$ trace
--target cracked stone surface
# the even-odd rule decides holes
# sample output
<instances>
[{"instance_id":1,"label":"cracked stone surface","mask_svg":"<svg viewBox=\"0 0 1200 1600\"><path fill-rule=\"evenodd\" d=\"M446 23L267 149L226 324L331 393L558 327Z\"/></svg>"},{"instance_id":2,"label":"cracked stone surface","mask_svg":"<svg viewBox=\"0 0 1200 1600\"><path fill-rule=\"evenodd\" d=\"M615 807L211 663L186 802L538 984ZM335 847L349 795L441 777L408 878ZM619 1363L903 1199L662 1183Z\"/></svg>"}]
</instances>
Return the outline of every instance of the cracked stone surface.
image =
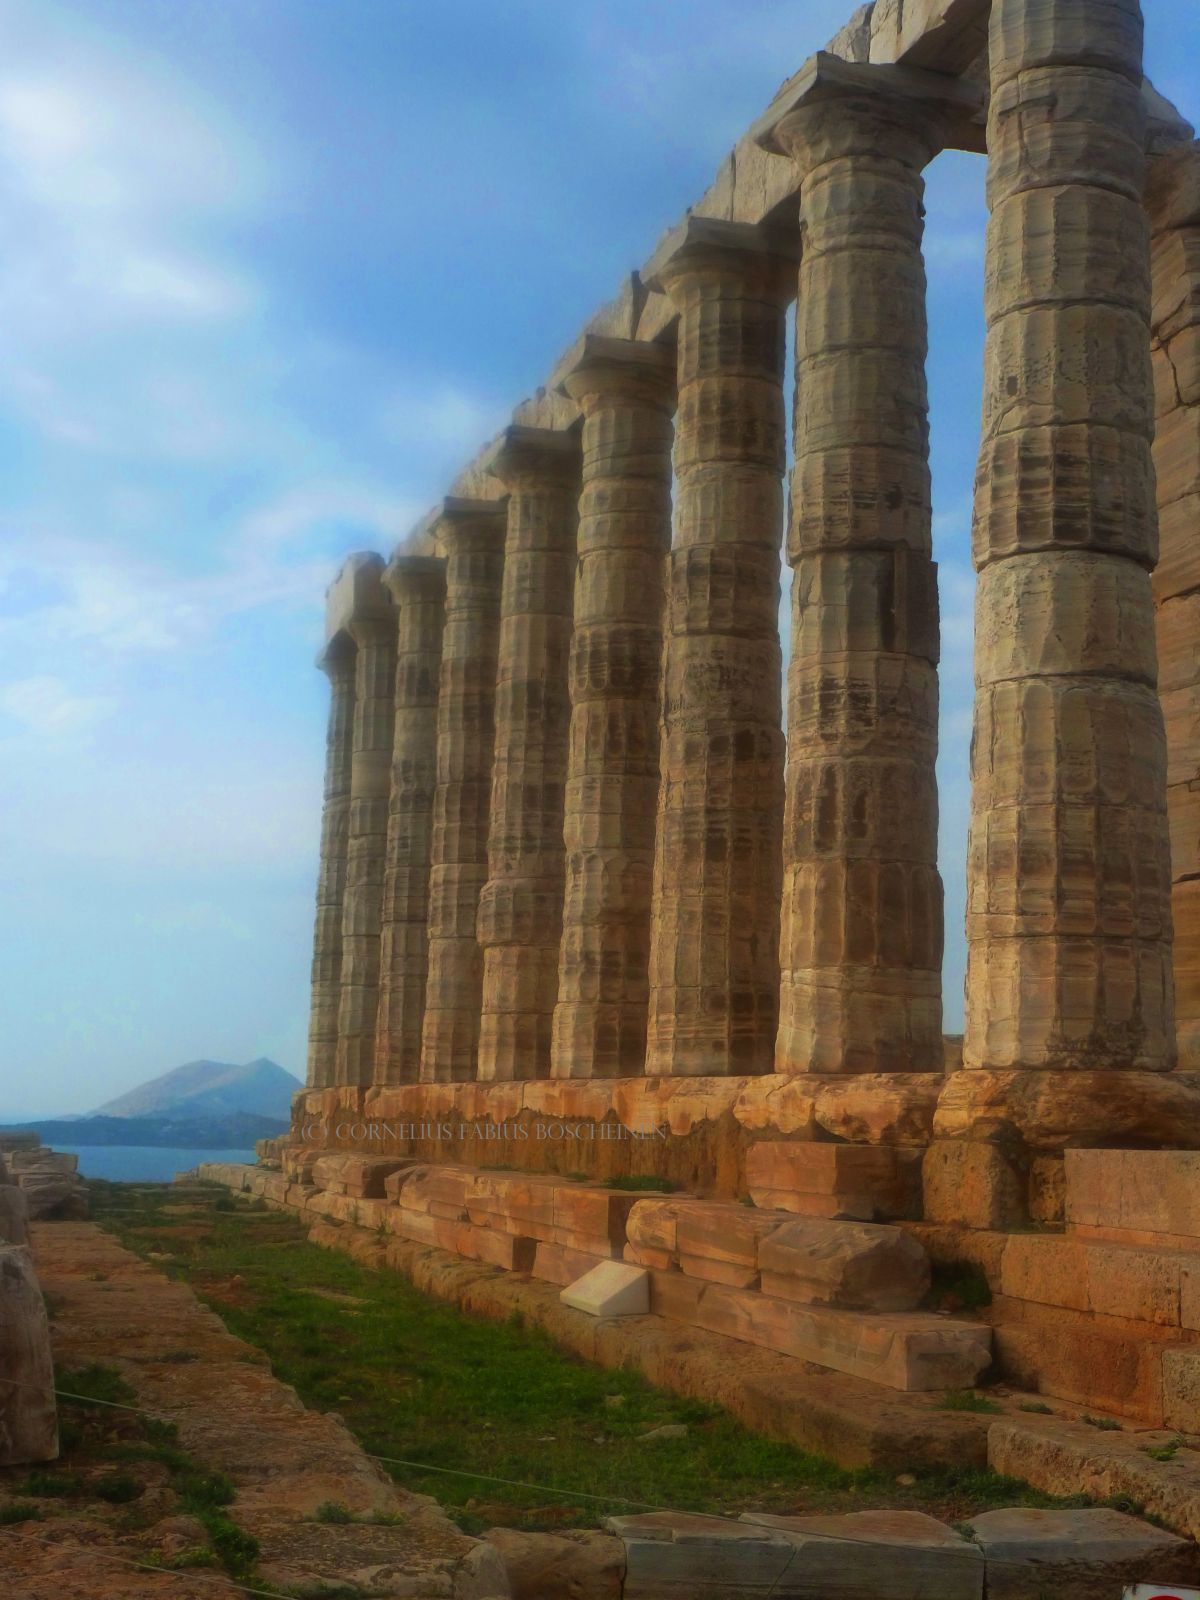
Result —
<instances>
[{"instance_id":1,"label":"cracked stone surface","mask_svg":"<svg viewBox=\"0 0 1200 1600\"><path fill-rule=\"evenodd\" d=\"M353 734L355 666L353 642L340 635L324 650L318 663L330 679L330 700L326 740L326 762L311 977L311 1003L308 1054L307 1083L310 1088L327 1088L335 1085L342 962L342 926L348 842Z\"/></svg>"},{"instance_id":2,"label":"cracked stone surface","mask_svg":"<svg viewBox=\"0 0 1200 1600\"><path fill-rule=\"evenodd\" d=\"M784 748L778 615L785 429L782 387L786 309L794 288L794 247L762 229L695 219L664 245L656 277L679 309L674 536L668 567L659 790L652 908L647 1074L688 1076L771 1071L777 1030Z\"/></svg>"},{"instance_id":3,"label":"cracked stone surface","mask_svg":"<svg viewBox=\"0 0 1200 1600\"><path fill-rule=\"evenodd\" d=\"M621 1077L645 1072L651 896L659 767L658 725L663 614L663 562L670 545L672 414L674 410L674 363L669 351L631 341L588 336L576 355L565 386L583 411L582 474L570 671L571 713L564 818L566 869L557 1002L553 1021L552 1074L561 1078Z\"/></svg>"},{"instance_id":4,"label":"cracked stone surface","mask_svg":"<svg viewBox=\"0 0 1200 1600\"><path fill-rule=\"evenodd\" d=\"M437 768L430 879L428 963L420 1074L423 1082L465 1082L475 1078L483 978L482 953L475 934L480 894L486 879L501 585L504 561L505 517L503 503L469 500L445 501L437 532L447 558L445 614L438 699Z\"/></svg>"},{"instance_id":5,"label":"cracked stone surface","mask_svg":"<svg viewBox=\"0 0 1200 1600\"><path fill-rule=\"evenodd\" d=\"M1165 737L1154 675L1150 578L1158 537L1153 493L1148 236L1143 208L1146 124L1141 92L1142 20L1136 0L1090 7L997 0L992 10L985 402L974 533L977 592L976 699L968 876L967 1068L1169 1068L1174 1061Z\"/></svg>"},{"instance_id":6,"label":"cracked stone surface","mask_svg":"<svg viewBox=\"0 0 1200 1600\"><path fill-rule=\"evenodd\" d=\"M779 1031L776 1072L863 1073L939 1071L943 1060L941 997L943 890L937 867L937 742L939 629L936 572L931 553L922 170L943 145L943 128L936 108L851 88L794 109L774 130L774 143L789 153L800 171L804 247L797 304L795 453L788 555L793 568Z\"/></svg>"},{"instance_id":7,"label":"cracked stone surface","mask_svg":"<svg viewBox=\"0 0 1200 1600\"><path fill-rule=\"evenodd\" d=\"M480 900L477 935L484 953L478 1078L485 1081L548 1077L550 1072L552 1025L557 993L565 863L563 822L570 714L568 687L581 449L576 434L513 426L505 431L489 467L509 489L500 630L488 855L489 876Z\"/></svg>"},{"instance_id":8,"label":"cracked stone surface","mask_svg":"<svg viewBox=\"0 0 1200 1600\"><path fill-rule=\"evenodd\" d=\"M435 557L399 557L389 564L384 576L396 604L397 630L394 739L382 910L379 1005L377 1019L374 1083L380 1086L418 1081L428 959L428 915L434 800L437 781L438 696L446 593L445 561Z\"/></svg>"}]
</instances>

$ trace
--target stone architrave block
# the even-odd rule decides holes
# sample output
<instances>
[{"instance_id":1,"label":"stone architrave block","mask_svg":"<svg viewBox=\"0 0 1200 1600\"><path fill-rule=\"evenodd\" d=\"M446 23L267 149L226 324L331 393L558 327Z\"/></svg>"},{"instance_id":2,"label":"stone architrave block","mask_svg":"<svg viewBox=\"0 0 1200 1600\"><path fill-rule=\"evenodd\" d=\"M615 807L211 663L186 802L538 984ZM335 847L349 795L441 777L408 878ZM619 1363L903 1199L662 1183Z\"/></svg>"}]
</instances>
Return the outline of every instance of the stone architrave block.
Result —
<instances>
[{"instance_id":1,"label":"stone architrave block","mask_svg":"<svg viewBox=\"0 0 1200 1600\"><path fill-rule=\"evenodd\" d=\"M649 1313L649 1275L646 1270L626 1263L613 1261L600 1263L561 1291L560 1298L563 1304L596 1317L643 1315Z\"/></svg>"}]
</instances>

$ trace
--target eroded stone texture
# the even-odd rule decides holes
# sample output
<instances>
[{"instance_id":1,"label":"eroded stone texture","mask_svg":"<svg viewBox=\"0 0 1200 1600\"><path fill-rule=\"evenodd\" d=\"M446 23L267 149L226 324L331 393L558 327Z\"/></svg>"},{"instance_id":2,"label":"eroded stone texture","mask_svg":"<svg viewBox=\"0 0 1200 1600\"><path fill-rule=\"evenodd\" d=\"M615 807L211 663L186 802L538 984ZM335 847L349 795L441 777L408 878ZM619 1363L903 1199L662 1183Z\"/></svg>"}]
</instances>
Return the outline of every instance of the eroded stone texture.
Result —
<instances>
[{"instance_id":1,"label":"eroded stone texture","mask_svg":"<svg viewBox=\"0 0 1200 1600\"><path fill-rule=\"evenodd\" d=\"M370 1085L374 1069L376 1018L378 1013L383 886L394 727L395 616L391 598L382 582L383 559L373 555L358 568L352 613L347 626L356 647L351 785L342 935L341 986L338 1026L336 1082L349 1085Z\"/></svg>"},{"instance_id":2,"label":"eroded stone texture","mask_svg":"<svg viewBox=\"0 0 1200 1600\"><path fill-rule=\"evenodd\" d=\"M53 1366L47 1317L28 1248L0 1243L0 1466L54 1459L58 1452L57 1424Z\"/></svg>"},{"instance_id":3,"label":"eroded stone texture","mask_svg":"<svg viewBox=\"0 0 1200 1600\"><path fill-rule=\"evenodd\" d=\"M944 143L944 120L937 102L897 92L890 68L872 82L869 67L828 83L818 63L808 89L769 132L771 146L790 153L800 173L803 256L797 302L795 452L788 557L793 567L779 1032L776 1072L855 1073L933 1071L941 1068L942 883L937 868L937 742L939 629L936 572L931 553L922 170Z\"/></svg>"},{"instance_id":4,"label":"eroded stone texture","mask_svg":"<svg viewBox=\"0 0 1200 1600\"><path fill-rule=\"evenodd\" d=\"M968 871L968 964L965 1060L967 1068L1169 1068L1174 1061L1169 857L1163 717L1155 689L1150 578L1158 541L1151 458L1153 419L1149 356L1149 256L1143 207L1145 112L1141 96L1142 20L1137 0L1092 5L996 0L991 14L986 378L974 537L978 585L972 818Z\"/></svg>"},{"instance_id":5,"label":"eroded stone texture","mask_svg":"<svg viewBox=\"0 0 1200 1600\"><path fill-rule=\"evenodd\" d=\"M1167 798L1171 838L1176 1023L1180 1066L1200 1067L1200 652L1196 651L1200 628L1200 145L1192 143L1155 165L1146 191L1152 228L1152 329L1157 421L1155 448L1160 535L1159 561L1154 578L1160 695L1167 733Z\"/></svg>"},{"instance_id":6,"label":"eroded stone texture","mask_svg":"<svg viewBox=\"0 0 1200 1600\"><path fill-rule=\"evenodd\" d=\"M509 487L500 628L488 857L489 876L480 900L477 932L483 951L483 985L478 1077L484 1081L548 1077L550 1070L552 1023L557 994L565 862L563 821L570 708L568 686L580 472L579 435L529 427L509 427L489 460L490 471Z\"/></svg>"},{"instance_id":7,"label":"eroded stone texture","mask_svg":"<svg viewBox=\"0 0 1200 1600\"><path fill-rule=\"evenodd\" d=\"M353 641L340 634L324 649L317 663L329 676L331 693L327 732L325 779L311 977L311 1000L307 1076L308 1088L325 1089L336 1083L338 1023L341 992L343 906L346 876L353 738L355 666Z\"/></svg>"},{"instance_id":8,"label":"eroded stone texture","mask_svg":"<svg viewBox=\"0 0 1200 1600\"><path fill-rule=\"evenodd\" d=\"M645 1064L651 891L659 768L658 720L663 606L663 559L669 549L674 360L657 346L590 335L580 345L564 384L583 410L583 461L570 674L571 714L564 820L566 866L558 993L553 1025L552 1073L559 1078L624 1077L643 1074Z\"/></svg>"},{"instance_id":9,"label":"eroded stone texture","mask_svg":"<svg viewBox=\"0 0 1200 1600\"><path fill-rule=\"evenodd\" d=\"M397 618L394 739L384 881L374 1084L389 1086L418 1080L428 958L428 911L437 756L438 694L446 594L445 561L435 557L410 556L393 558L383 576L395 602Z\"/></svg>"},{"instance_id":10,"label":"eroded stone texture","mask_svg":"<svg viewBox=\"0 0 1200 1600\"><path fill-rule=\"evenodd\" d=\"M659 1076L770 1072L778 1014L778 953L784 758L778 608L785 433L782 385L786 307L794 291L795 250L788 240L746 225L692 218L665 242L648 271L679 307L674 536L668 567L659 792L651 926L650 989L646 1071Z\"/></svg>"},{"instance_id":11,"label":"eroded stone texture","mask_svg":"<svg viewBox=\"0 0 1200 1600\"><path fill-rule=\"evenodd\" d=\"M447 560L445 615L438 704L437 768L430 880L428 965L420 1073L423 1082L461 1082L475 1078L483 975L482 953L475 934L479 900L486 876L500 604L504 560L505 512L502 502L447 499L436 529Z\"/></svg>"}]
</instances>

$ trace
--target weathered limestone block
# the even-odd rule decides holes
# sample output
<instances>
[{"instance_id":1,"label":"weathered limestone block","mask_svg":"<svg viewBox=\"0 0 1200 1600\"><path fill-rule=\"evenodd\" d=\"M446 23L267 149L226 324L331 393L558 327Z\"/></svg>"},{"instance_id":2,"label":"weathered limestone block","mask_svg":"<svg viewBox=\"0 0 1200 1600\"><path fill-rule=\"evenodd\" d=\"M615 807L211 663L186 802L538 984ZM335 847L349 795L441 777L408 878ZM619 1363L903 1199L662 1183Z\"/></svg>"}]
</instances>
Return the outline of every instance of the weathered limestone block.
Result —
<instances>
[{"instance_id":1,"label":"weathered limestone block","mask_svg":"<svg viewBox=\"0 0 1200 1600\"><path fill-rule=\"evenodd\" d=\"M666 239L647 269L648 281L665 289L679 310L674 547L669 559L662 715L662 766L654 873L646 1072L665 1076L770 1072L777 1026L779 914L784 742L781 722L778 620L784 438L783 374L785 309L794 292L795 251L791 241L745 225L692 217Z\"/></svg>"},{"instance_id":2,"label":"weathered limestone block","mask_svg":"<svg viewBox=\"0 0 1200 1600\"><path fill-rule=\"evenodd\" d=\"M1168 1069L1175 1059L1165 747L1146 617L1157 534L1149 456L1154 410L1149 355L1149 250L1143 209L1147 110L1142 99L1141 14L1136 0L1090 4L995 0L990 25L988 345L974 545L978 570L975 733L968 894L967 1068Z\"/></svg>"},{"instance_id":3,"label":"weathered limestone block","mask_svg":"<svg viewBox=\"0 0 1200 1600\"><path fill-rule=\"evenodd\" d=\"M930 1288L930 1264L924 1248L900 1229L849 1222L837 1222L807 1218L785 1222L761 1240L758 1252L762 1293L798 1302L864 1311L896 1312L916 1309Z\"/></svg>"},{"instance_id":4,"label":"weathered limestone block","mask_svg":"<svg viewBox=\"0 0 1200 1600\"><path fill-rule=\"evenodd\" d=\"M28 1248L0 1243L0 1466L51 1460L59 1454L53 1366L47 1317Z\"/></svg>"},{"instance_id":5,"label":"weathered limestone block","mask_svg":"<svg viewBox=\"0 0 1200 1600\"><path fill-rule=\"evenodd\" d=\"M488 457L490 469L509 489L502 598L488 853L489 875L480 900L477 935L484 952L479 1078L488 1082L549 1077L553 1015L557 992L565 862L563 820L570 713L568 683L581 451L577 434L510 426Z\"/></svg>"},{"instance_id":6,"label":"weathered limestone block","mask_svg":"<svg viewBox=\"0 0 1200 1600\"><path fill-rule=\"evenodd\" d=\"M346 625L356 647L351 783L342 930L341 987L338 1021L336 1083L348 1085L369 1085L374 1072L376 1023L379 997L380 943L394 724L396 618L391 597L382 582L383 559L375 556L363 559L357 571L352 610Z\"/></svg>"},{"instance_id":7,"label":"weathered limestone block","mask_svg":"<svg viewBox=\"0 0 1200 1600\"><path fill-rule=\"evenodd\" d=\"M1160 553L1154 581L1160 693L1167 730L1176 1021L1180 1066L1200 1067L1200 760L1200 654L1195 647L1200 610L1200 145L1191 144L1153 167L1147 195L1152 232L1152 325L1157 402L1157 427L1154 451L1160 519Z\"/></svg>"},{"instance_id":8,"label":"weathered limestone block","mask_svg":"<svg viewBox=\"0 0 1200 1600\"><path fill-rule=\"evenodd\" d=\"M492 1528L483 1537L500 1553L514 1600L597 1600L621 1600L625 1568L625 1547L617 1537L592 1530L570 1530L560 1534L533 1533L507 1528Z\"/></svg>"},{"instance_id":9,"label":"weathered limestone block","mask_svg":"<svg viewBox=\"0 0 1200 1600\"><path fill-rule=\"evenodd\" d=\"M983 1600L984 1564L981 1552L963 1536L931 1516L912 1511L876 1510L838 1515L810 1516L778 1516L765 1513L743 1513L742 1521L782 1533L796 1546L796 1562L777 1592L808 1596L837 1595L847 1582L870 1600L904 1600L910 1595L938 1596L938 1600Z\"/></svg>"},{"instance_id":10,"label":"weathered limestone block","mask_svg":"<svg viewBox=\"0 0 1200 1600\"><path fill-rule=\"evenodd\" d=\"M790 154L800 175L804 246L797 300L795 454L788 556L793 568L779 1028L775 1059L776 1072L923 1072L941 1068L942 885L937 868L936 730L939 639L936 575L931 553L922 170L948 137L944 84L890 68L846 67L819 55L759 134L768 147Z\"/></svg>"},{"instance_id":11,"label":"weathered limestone block","mask_svg":"<svg viewBox=\"0 0 1200 1600\"><path fill-rule=\"evenodd\" d=\"M895 1215L898 1184L896 1151L889 1147L765 1140L753 1144L746 1152L746 1183L755 1206L809 1216L869 1221L880 1215Z\"/></svg>"},{"instance_id":12,"label":"weathered limestone block","mask_svg":"<svg viewBox=\"0 0 1200 1600\"><path fill-rule=\"evenodd\" d=\"M560 1299L563 1304L596 1317L643 1315L649 1313L649 1276L645 1269L622 1262L606 1261L593 1267L577 1280L561 1290Z\"/></svg>"},{"instance_id":13,"label":"weathered limestone block","mask_svg":"<svg viewBox=\"0 0 1200 1600\"><path fill-rule=\"evenodd\" d=\"M1037 1600L1041 1594L1053 1594L1056 1600L1092 1600L1104 1593L1116 1594L1120 1586L1152 1580L1154 1585L1194 1581L1198 1571L1195 1547L1185 1540L1134 1517L1105 1507L1063 1511L1016 1508L986 1512L972 1518L969 1528L986 1564L988 1600Z\"/></svg>"},{"instance_id":14,"label":"weathered limestone block","mask_svg":"<svg viewBox=\"0 0 1200 1600\"><path fill-rule=\"evenodd\" d=\"M1200 1242L1200 1153L1178 1150L1069 1150L1066 1154L1066 1183L1065 1216L1068 1226L1118 1231L1136 1236L1160 1234Z\"/></svg>"},{"instance_id":15,"label":"weathered limestone block","mask_svg":"<svg viewBox=\"0 0 1200 1600\"><path fill-rule=\"evenodd\" d=\"M663 559L669 547L674 364L669 353L654 345L590 336L579 345L563 383L583 411L582 476L570 673L571 711L563 830L566 866L556 1008L553 1021L552 1074L559 1079L642 1075L645 1067L651 891L659 768L658 720L663 616Z\"/></svg>"},{"instance_id":16,"label":"weathered limestone block","mask_svg":"<svg viewBox=\"0 0 1200 1600\"><path fill-rule=\"evenodd\" d=\"M953 1223L968 1215L974 1227L993 1230L1006 1230L1028 1221L1027 1189L1022 1175L997 1145L971 1141L937 1140L926 1150L922 1167L924 1220L931 1222Z\"/></svg>"},{"instance_id":17,"label":"weathered limestone block","mask_svg":"<svg viewBox=\"0 0 1200 1600\"><path fill-rule=\"evenodd\" d=\"M1193 1074L1134 1071L989 1071L979 1070L956 1073L946 1079L933 1124L937 1139L973 1138L1049 1152L1104 1144L1161 1145L1190 1150L1200 1148L1200 1085Z\"/></svg>"},{"instance_id":18,"label":"weathered limestone block","mask_svg":"<svg viewBox=\"0 0 1200 1600\"><path fill-rule=\"evenodd\" d=\"M29 1214L28 1202L23 1190L14 1184L0 1182L0 1245L27 1246L29 1242L28 1218Z\"/></svg>"},{"instance_id":19,"label":"weathered limestone block","mask_svg":"<svg viewBox=\"0 0 1200 1600\"><path fill-rule=\"evenodd\" d=\"M445 613L438 697L437 768L430 875L426 995L422 1031L420 1077L423 1082L461 1082L475 1079L483 978L482 952L476 939L479 898L486 879L500 611L506 519L503 505L487 501L446 499L436 530L447 559Z\"/></svg>"},{"instance_id":20,"label":"weathered limestone block","mask_svg":"<svg viewBox=\"0 0 1200 1600\"><path fill-rule=\"evenodd\" d=\"M418 1081L428 955L428 908L437 766L438 693L445 608L445 562L437 557L397 556L385 568L384 581L393 596L397 616L394 737L384 882L374 1084L412 1083Z\"/></svg>"},{"instance_id":21,"label":"weathered limestone block","mask_svg":"<svg viewBox=\"0 0 1200 1600\"><path fill-rule=\"evenodd\" d=\"M348 635L339 633L325 648L317 663L329 676L331 693L327 732L325 782L312 961L307 1080L309 1088L323 1089L336 1083L338 1024L341 993L343 923L352 768L355 679L355 647Z\"/></svg>"}]
</instances>

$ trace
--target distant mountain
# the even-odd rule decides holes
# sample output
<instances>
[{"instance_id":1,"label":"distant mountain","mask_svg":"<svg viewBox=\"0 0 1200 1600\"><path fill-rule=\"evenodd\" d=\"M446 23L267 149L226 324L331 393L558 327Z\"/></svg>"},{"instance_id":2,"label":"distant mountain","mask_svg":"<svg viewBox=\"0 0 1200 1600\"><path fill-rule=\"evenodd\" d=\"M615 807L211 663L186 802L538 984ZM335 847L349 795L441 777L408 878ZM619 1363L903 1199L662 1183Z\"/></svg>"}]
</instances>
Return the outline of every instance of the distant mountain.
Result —
<instances>
[{"instance_id":1,"label":"distant mountain","mask_svg":"<svg viewBox=\"0 0 1200 1600\"><path fill-rule=\"evenodd\" d=\"M288 1122L292 1094L302 1086L298 1079L270 1059L260 1058L241 1066L204 1060L187 1063L102 1105L93 1115L120 1118L167 1118L173 1121L229 1116L242 1113Z\"/></svg>"},{"instance_id":2,"label":"distant mountain","mask_svg":"<svg viewBox=\"0 0 1200 1600\"><path fill-rule=\"evenodd\" d=\"M45 1119L4 1128L0 1132L36 1132L45 1146L134 1146L181 1149L251 1149L258 1139L273 1137L286 1132L289 1125L285 1120L249 1113L240 1112L223 1115L185 1118L95 1116L76 1119Z\"/></svg>"}]
</instances>

